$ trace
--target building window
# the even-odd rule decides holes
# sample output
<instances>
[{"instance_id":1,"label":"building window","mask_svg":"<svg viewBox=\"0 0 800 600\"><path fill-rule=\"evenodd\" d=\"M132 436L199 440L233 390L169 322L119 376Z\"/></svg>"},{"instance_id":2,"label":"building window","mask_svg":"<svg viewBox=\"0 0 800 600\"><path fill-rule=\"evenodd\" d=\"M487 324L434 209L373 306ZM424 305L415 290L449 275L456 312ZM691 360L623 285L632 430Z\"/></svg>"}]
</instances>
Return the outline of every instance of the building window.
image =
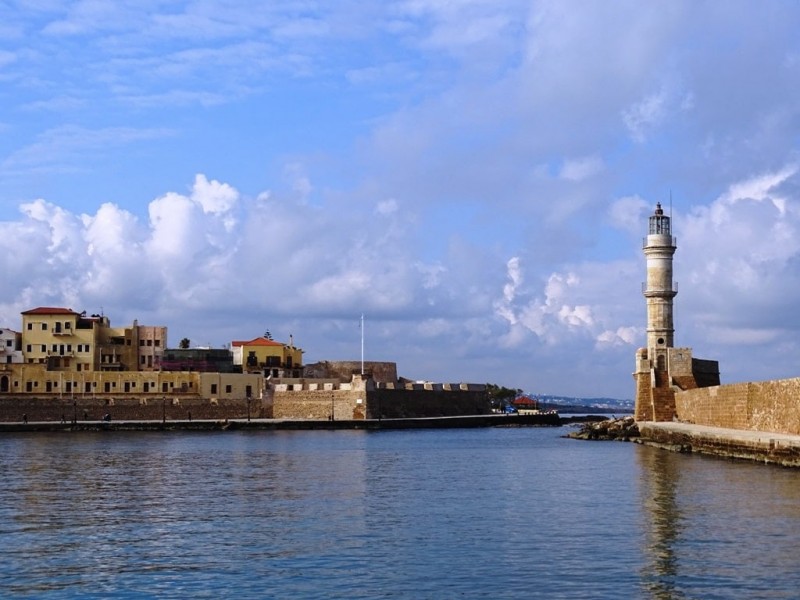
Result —
<instances>
[{"instance_id":1,"label":"building window","mask_svg":"<svg viewBox=\"0 0 800 600\"><path fill-rule=\"evenodd\" d=\"M211 394L217 394L217 384L211 384Z\"/></svg>"},{"instance_id":2,"label":"building window","mask_svg":"<svg viewBox=\"0 0 800 600\"><path fill-rule=\"evenodd\" d=\"M26 351L27 353L31 353L32 352L32 348L30 344L26 345Z\"/></svg>"},{"instance_id":3,"label":"building window","mask_svg":"<svg viewBox=\"0 0 800 600\"><path fill-rule=\"evenodd\" d=\"M232 391L232 387L231 385L227 385L226 384L225 389L226 394L230 394Z\"/></svg>"},{"instance_id":4,"label":"building window","mask_svg":"<svg viewBox=\"0 0 800 600\"><path fill-rule=\"evenodd\" d=\"M52 352L57 352L58 345L57 344L53 344L52 347Z\"/></svg>"},{"instance_id":5,"label":"building window","mask_svg":"<svg viewBox=\"0 0 800 600\"><path fill-rule=\"evenodd\" d=\"M156 347L160 347L160 340L158 339L155 340L155 345Z\"/></svg>"},{"instance_id":6,"label":"building window","mask_svg":"<svg viewBox=\"0 0 800 600\"><path fill-rule=\"evenodd\" d=\"M47 325L46 323L42 323L41 326L42 331L47 331Z\"/></svg>"},{"instance_id":7,"label":"building window","mask_svg":"<svg viewBox=\"0 0 800 600\"><path fill-rule=\"evenodd\" d=\"M153 345L153 341L149 339L147 341L147 346L151 347Z\"/></svg>"},{"instance_id":8,"label":"building window","mask_svg":"<svg viewBox=\"0 0 800 600\"><path fill-rule=\"evenodd\" d=\"M32 323L28 323L27 326L27 328L29 331L32 330L33 326L32 328Z\"/></svg>"},{"instance_id":9,"label":"building window","mask_svg":"<svg viewBox=\"0 0 800 600\"><path fill-rule=\"evenodd\" d=\"M41 351L42 353L46 353L46 345L42 344L41 347Z\"/></svg>"},{"instance_id":10,"label":"building window","mask_svg":"<svg viewBox=\"0 0 800 600\"><path fill-rule=\"evenodd\" d=\"M139 343L140 346L143 347L144 347L145 343L145 340L140 340Z\"/></svg>"}]
</instances>

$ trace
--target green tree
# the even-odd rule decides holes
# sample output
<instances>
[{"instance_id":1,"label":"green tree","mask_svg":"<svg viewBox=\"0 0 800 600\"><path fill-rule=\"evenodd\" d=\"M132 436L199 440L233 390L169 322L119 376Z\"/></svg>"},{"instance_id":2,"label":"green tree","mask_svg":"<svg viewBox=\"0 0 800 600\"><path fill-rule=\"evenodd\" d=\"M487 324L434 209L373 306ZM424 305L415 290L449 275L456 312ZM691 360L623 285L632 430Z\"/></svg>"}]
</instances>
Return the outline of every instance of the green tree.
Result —
<instances>
[{"instance_id":1,"label":"green tree","mask_svg":"<svg viewBox=\"0 0 800 600\"><path fill-rule=\"evenodd\" d=\"M179 344L179 348L182 349L189 349L190 345L190 340L187 338L182 338Z\"/></svg>"},{"instance_id":2,"label":"green tree","mask_svg":"<svg viewBox=\"0 0 800 600\"><path fill-rule=\"evenodd\" d=\"M502 409L515 398L524 392L520 389L514 389L501 386L495 384L487 383L486 388L491 403L494 408Z\"/></svg>"}]
</instances>

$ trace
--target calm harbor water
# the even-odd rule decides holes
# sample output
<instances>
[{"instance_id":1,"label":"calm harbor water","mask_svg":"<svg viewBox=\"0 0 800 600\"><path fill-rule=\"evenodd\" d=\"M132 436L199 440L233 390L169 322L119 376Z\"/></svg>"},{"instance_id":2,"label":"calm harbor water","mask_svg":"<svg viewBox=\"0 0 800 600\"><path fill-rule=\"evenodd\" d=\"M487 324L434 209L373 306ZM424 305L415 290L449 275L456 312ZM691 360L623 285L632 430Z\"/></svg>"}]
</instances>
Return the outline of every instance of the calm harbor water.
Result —
<instances>
[{"instance_id":1,"label":"calm harbor water","mask_svg":"<svg viewBox=\"0 0 800 600\"><path fill-rule=\"evenodd\" d=\"M432 431L6 434L0 438L0 597L46 598L85 597L174 598L795 598L800 591L800 471L672 453L631 444L561 439L565 429L521 428Z\"/></svg>"}]
</instances>

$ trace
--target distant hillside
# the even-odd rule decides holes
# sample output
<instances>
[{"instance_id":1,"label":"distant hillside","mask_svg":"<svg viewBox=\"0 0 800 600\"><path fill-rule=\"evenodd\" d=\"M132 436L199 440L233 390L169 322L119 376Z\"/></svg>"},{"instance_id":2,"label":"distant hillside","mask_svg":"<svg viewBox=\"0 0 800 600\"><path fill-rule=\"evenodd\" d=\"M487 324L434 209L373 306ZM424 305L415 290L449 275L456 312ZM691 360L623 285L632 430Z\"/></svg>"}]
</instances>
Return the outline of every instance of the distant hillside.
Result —
<instances>
[{"instance_id":1,"label":"distant hillside","mask_svg":"<svg viewBox=\"0 0 800 600\"><path fill-rule=\"evenodd\" d=\"M579 398L558 396L532 393L527 395L539 399L541 409L549 410L554 409L561 413L596 413L603 414L626 413L632 413L634 409L634 401L626 399L600 398Z\"/></svg>"}]
</instances>

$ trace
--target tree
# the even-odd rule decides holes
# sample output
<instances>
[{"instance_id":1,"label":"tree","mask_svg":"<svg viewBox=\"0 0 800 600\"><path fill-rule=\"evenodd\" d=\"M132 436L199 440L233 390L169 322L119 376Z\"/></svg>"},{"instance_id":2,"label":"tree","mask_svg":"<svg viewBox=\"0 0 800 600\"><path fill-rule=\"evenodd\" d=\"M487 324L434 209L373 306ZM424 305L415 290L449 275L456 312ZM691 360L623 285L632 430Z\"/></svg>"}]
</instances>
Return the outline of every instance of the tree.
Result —
<instances>
[{"instance_id":1,"label":"tree","mask_svg":"<svg viewBox=\"0 0 800 600\"><path fill-rule=\"evenodd\" d=\"M524 390L507 388L503 386L499 386L495 384L487 383L486 388L492 406L498 408L503 408L518 396L522 394Z\"/></svg>"},{"instance_id":2,"label":"tree","mask_svg":"<svg viewBox=\"0 0 800 600\"><path fill-rule=\"evenodd\" d=\"M273 338L269 330L266 330L266 331L263 337L268 340L273 340Z\"/></svg>"},{"instance_id":3,"label":"tree","mask_svg":"<svg viewBox=\"0 0 800 600\"><path fill-rule=\"evenodd\" d=\"M187 338L182 338L179 344L179 348L182 349L189 349L190 345L190 340Z\"/></svg>"}]
</instances>

